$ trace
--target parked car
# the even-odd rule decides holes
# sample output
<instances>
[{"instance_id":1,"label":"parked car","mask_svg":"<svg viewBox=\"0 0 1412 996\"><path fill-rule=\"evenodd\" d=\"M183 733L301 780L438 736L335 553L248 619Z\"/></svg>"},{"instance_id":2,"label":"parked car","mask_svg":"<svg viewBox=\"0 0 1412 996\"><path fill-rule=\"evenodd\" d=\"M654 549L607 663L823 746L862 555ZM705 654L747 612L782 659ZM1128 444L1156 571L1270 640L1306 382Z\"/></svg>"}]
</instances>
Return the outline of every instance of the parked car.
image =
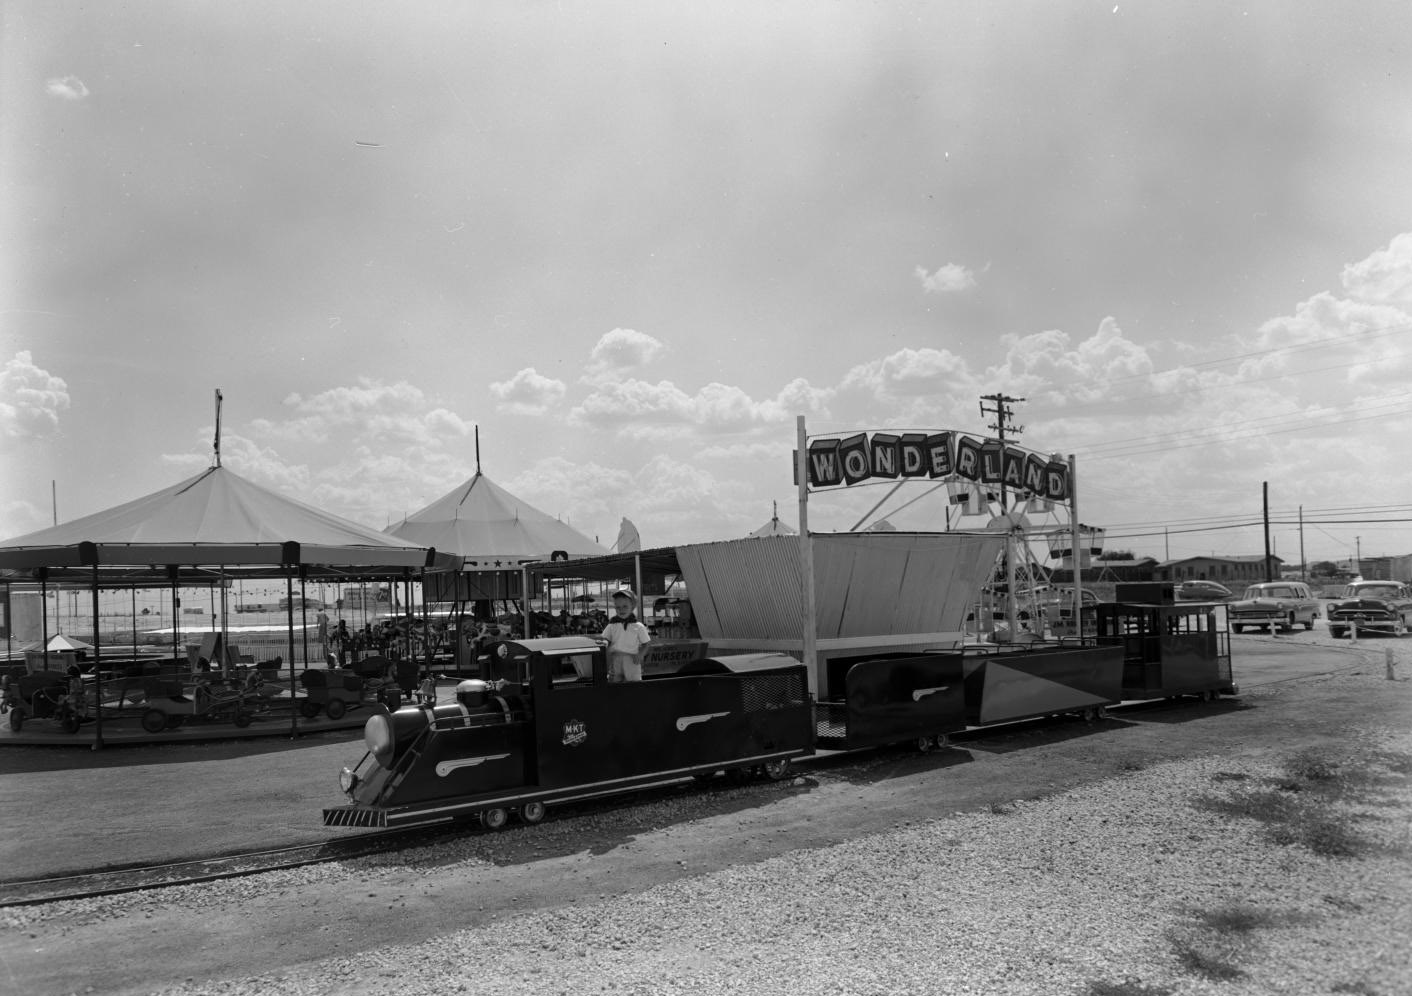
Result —
<instances>
[{"instance_id":1,"label":"parked car","mask_svg":"<svg viewBox=\"0 0 1412 996\"><path fill-rule=\"evenodd\" d=\"M1379 631L1402 637L1412 625L1412 588L1399 582L1383 580L1366 580L1352 582L1345 589L1341 599L1330 604L1327 609L1330 636L1337 638L1346 637L1355 623L1359 631Z\"/></svg>"},{"instance_id":2,"label":"parked car","mask_svg":"<svg viewBox=\"0 0 1412 996\"><path fill-rule=\"evenodd\" d=\"M1302 624L1306 630L1312 630L1314 621L1319 615L1319 603L1307 585L1301 582L1283 581L1249 584L1240 600L1230 603L1228 613L1231 630L1240 634L1246 627L1266 629L1273 633L1277 627L1285 631L1292 631L1296 625Z\"/></svg>"},{"instance_id":3,"label":"parked car","mask_svg":"<svg viewBox=\"0 0 1412 996\"><path fill-rule=\"evenodd\" d=\"M1175 591L1175 599L1183 601L1222 601L1234 598L1233 592L1225 586L1215 582L1206 580L1191 580L1182 582L1178 585Z\"/></svg>"}]
</instances>

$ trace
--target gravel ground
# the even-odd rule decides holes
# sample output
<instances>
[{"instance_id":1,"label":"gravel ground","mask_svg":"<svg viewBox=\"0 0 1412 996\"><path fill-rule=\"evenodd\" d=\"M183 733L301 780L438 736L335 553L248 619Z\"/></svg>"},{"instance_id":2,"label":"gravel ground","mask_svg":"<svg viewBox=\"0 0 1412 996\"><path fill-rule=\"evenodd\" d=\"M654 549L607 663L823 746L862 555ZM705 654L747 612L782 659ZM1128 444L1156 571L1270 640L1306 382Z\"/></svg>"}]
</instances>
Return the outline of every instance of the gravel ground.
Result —
<instances>
[{"instance_id":1,"label":"gravel ground","mask_svg":"<svg viewBox=\"0 0 1412 996\"><path fill-rule=\"evenodd\" d=\"M516 915L414 944L310 963L294 973L185 984L164 994L418 994L522 992L582 994L1061 994L1141 996L1345 993L1384 996L1412 994L1412 733L1379 729L1320 752L1259 751L1161 764L1045 799L1026 799L912 823L827 848L802 850L621 896L584 896L566 905ZM0 923L5 929L64 932L66 923L147 916L156 904L184 909L259 908L261 896L342 877L354 888L408 880L409 864L488 885L496 870L483 837L458 854L410 855L283 872L219 884L4 911Z\"/></svg>"}]
</instances>

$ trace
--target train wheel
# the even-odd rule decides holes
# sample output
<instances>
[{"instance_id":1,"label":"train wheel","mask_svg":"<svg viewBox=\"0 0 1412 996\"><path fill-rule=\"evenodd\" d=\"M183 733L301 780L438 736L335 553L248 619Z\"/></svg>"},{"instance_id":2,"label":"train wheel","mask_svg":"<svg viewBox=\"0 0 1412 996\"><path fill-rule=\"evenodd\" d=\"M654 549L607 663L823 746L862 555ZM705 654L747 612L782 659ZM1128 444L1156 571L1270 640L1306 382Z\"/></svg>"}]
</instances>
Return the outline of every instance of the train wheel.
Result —
<instances>
[{"instance_id":1,"label":"train wheel","mask_svg":"<svg viewBox=\"0 0 1412 996\"><path fill-rule=\"evenodd\" d=\"M935 745L937 749L944 749L949 748L950 744L949 735L945 733L938 733L934 739Z\"/></svg>"},{"instance_id":2,"label":"train wheel","mask_svg":"<svg viewBox=\"0 0 1412 996\"><path fill-rule=\"evenodd\" d=\"M22 730L25 718L23 709L15 708L10 711L10 727L14 732L18 732Z\"/></svg>"},{"instance_id":3,"label":"train wheel","mask_svg":"<svg viewBox=\"0 0 1412 996\"><path fill-rule=\"evenodd\" d=\"M1101 721L1105 721L1109 719L1109 713L1105 706L1100 705L1096 709L1096 718Z\"/></svg>"},{"instance_id":4,"label":"train wheel","mask_svg":"<svg viewBox=\"0 0 1412 996\"><path fill-rule=\"evenodd\" d=\"M325 706L325 710L329 719L334 720L340 719L346 712L347 708L346 704L340 699L330 699Z\"/></svg>"},{"instance_id":5,"label":"train wheel","mask_svg":"<svg viewBox=\"0 0 1412 996\"><path fill-rule=\"evenodd\" d=\"M311 719L316 718L321 710L320 703L312 699L307 698L301 701L299 708L300 714L306 718Z\"/></svg>"},{"instance_id":6,"label":"train wheel","mask_svg":"<svg viewBox=\"0 0 1412 996\"><path fill-rule=\"evenodd\" d=\"M508 820L508 813L506 809L499 807L484 810L481 814L481 822L486 829L499 830L505 826Z\"/></svg>"},{"instance_id":7,"label":"train wheel","mask_svg":"<svg viewBox=\"0 0 1412 996\"><path fill-rule=\"evenodd\" d=\"M167 718L164 713L156 709L149 709L144 712L141 718L141 725L146 732L153 733L160 733L166 728Z\"/></svg>"},{"instance_id":8,"label":"train wheel","mask_svg":"<svg viewBox=\"0 0 1412 996\"><path fill-rule=\"evenodd\" d=\"M546 805L538 800L526 803L520 807L519 814L521 821L531 826L542 822L546 814Z\"/></svg>"},{"instance_id":9,"label":"train wheel","mask_svg":"<svg viewBox=\"0 0 1412 996\"><path fill-rule=\"evenodd\" d=\"M79 716L71 712L64 714L61 720L61 727L65 733L72 734L77 733L81 725Z\"/></svg>"},{"instance_id":10,"label":"train wheel","mask_svg":"<svg viewBox=\"0 0 1412 996\"><path fill-rule=\"evenodd\" d=\"M238 728L246 728L250 726L252 721L252 715L244 711L238 711L233 718L234 725Z\"/></svg>"},{"instance_id":11,"label":"train wheel","mask_svg":"<svg viewBox=\"0 0 1412 996\"><path fill-rule=\"evenodd\" d=\"M782 781L792 776L792 767L790 758L783 758L766 762L761 767L766 778L771 781Z\"/></svg>"},{"instance_id":12,"label":"train wheel","mask_svg":"<svg viewBox=\"0 0 1412 996\"><path fill-rule=\"evenodd\" d=\"M693 779L699 784L708 784L714 780L716 773L714 770L707 772L697 772L692 775Z\"/></svg>"},{"instance_id":13,"label":"train wheel","mask_svg":"<svg viewBox=\"0 0 1412 996\"><path fill-rule=\"evenodd\" d=\"M1084 708L1081 714L1082 720L1086 723L1093 723L1097 718L1097 711L1094 707Z\"/></svg>"},{"instance_id":14,"label":"train wheel","mask_svg":"<svg viewBox=\"0 0 1412 996\"><path fill-rule=\"evenodd\" d=\"M927 753L932 751L935 747L935 742L932 736L922 736L917 738L914 743L917 750L922 753Z\"/></svg>"}]
</instances>

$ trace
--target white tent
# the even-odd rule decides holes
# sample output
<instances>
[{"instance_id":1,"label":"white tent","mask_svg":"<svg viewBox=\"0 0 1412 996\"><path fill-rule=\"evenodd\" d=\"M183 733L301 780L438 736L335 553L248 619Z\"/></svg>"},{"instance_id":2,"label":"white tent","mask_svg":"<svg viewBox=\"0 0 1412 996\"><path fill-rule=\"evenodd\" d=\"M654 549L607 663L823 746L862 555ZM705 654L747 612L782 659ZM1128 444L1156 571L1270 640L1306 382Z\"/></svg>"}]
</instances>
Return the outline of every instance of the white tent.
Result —
<instances>
[{"instance_id":1,"label":"white tent","mask_svg":"<svg viewBox=\"0 0 1412 996\"><path fill-rule=\"evenodd\" d=\"M604 555L608 550L565 523L535 508L500 487L479 471L468 481L386 531L404 542L433 547L441 554L462 558L463 569L478 570L517 569L521 562L549 560L556 554L567 554L570 558Z\"/></svg>"},{"instance_id":2,"label":"white tent","mask_svg":"<svg viewBox=\"0 0 1412 996\"><path fill-rule=\"evenodd\" d=\"M758 529L750 533L748 538L753 538L786 535L797 535L797 530L781 521L778 516L778 507L777 502L773 504L772 518Z\"/></svg>"}]
</instances>

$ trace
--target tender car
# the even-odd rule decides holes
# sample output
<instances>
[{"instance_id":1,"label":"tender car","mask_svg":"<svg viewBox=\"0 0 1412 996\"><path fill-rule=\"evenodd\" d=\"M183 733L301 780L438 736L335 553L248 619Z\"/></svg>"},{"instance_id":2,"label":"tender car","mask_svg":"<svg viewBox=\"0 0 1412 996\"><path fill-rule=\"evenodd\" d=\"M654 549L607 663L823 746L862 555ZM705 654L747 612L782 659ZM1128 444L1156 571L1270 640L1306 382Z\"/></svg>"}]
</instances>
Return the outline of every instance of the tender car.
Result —
<instances>
[{"instance_id":1,"label":"tender car","mask_svg":"<svg viewBox=\"0 0 1412 996\"><path fill-rule=\"evenodd\" d=\"M1360 631L1377 631L1399 636L1404 635L1412 624L1412 588L1397 581L1379 580L1354 581L1347 586L1340 600L1330 604L1327 609L1330 636L1337 638L1346 637L1355 624Z\"/></svg>"},{"instance_id":2,"label":"tender car","mask_svg":"<svg viewBox=\"0 0 1412 996\"><path fill-rule=\"evenodd\" d=\"M1319 603L1306 584L1301 582L1282 581L1251 584L1246 589L1241 599L1229 604L1228 615L1232 631L1239 634L1246 628L1263 628L1273 633L1276 628L1285 631L1292 631L1296 625L1302 624L1306 630L1312 630L1314 621L1319 615Z\"/></svg>"},{"instance_id":3,"label":"tender car","mask_svg":"<svg viewBox=\"0 0 1412 996\"><path fill-rule=\"evenodd\" d=\"M1234 593L1223 585L1212 581L1202 580L1191 580L1180 583L1175 590L1175 599L1182 601L1224 601L1234 598Z\"/></svg>"}]
</instances>

